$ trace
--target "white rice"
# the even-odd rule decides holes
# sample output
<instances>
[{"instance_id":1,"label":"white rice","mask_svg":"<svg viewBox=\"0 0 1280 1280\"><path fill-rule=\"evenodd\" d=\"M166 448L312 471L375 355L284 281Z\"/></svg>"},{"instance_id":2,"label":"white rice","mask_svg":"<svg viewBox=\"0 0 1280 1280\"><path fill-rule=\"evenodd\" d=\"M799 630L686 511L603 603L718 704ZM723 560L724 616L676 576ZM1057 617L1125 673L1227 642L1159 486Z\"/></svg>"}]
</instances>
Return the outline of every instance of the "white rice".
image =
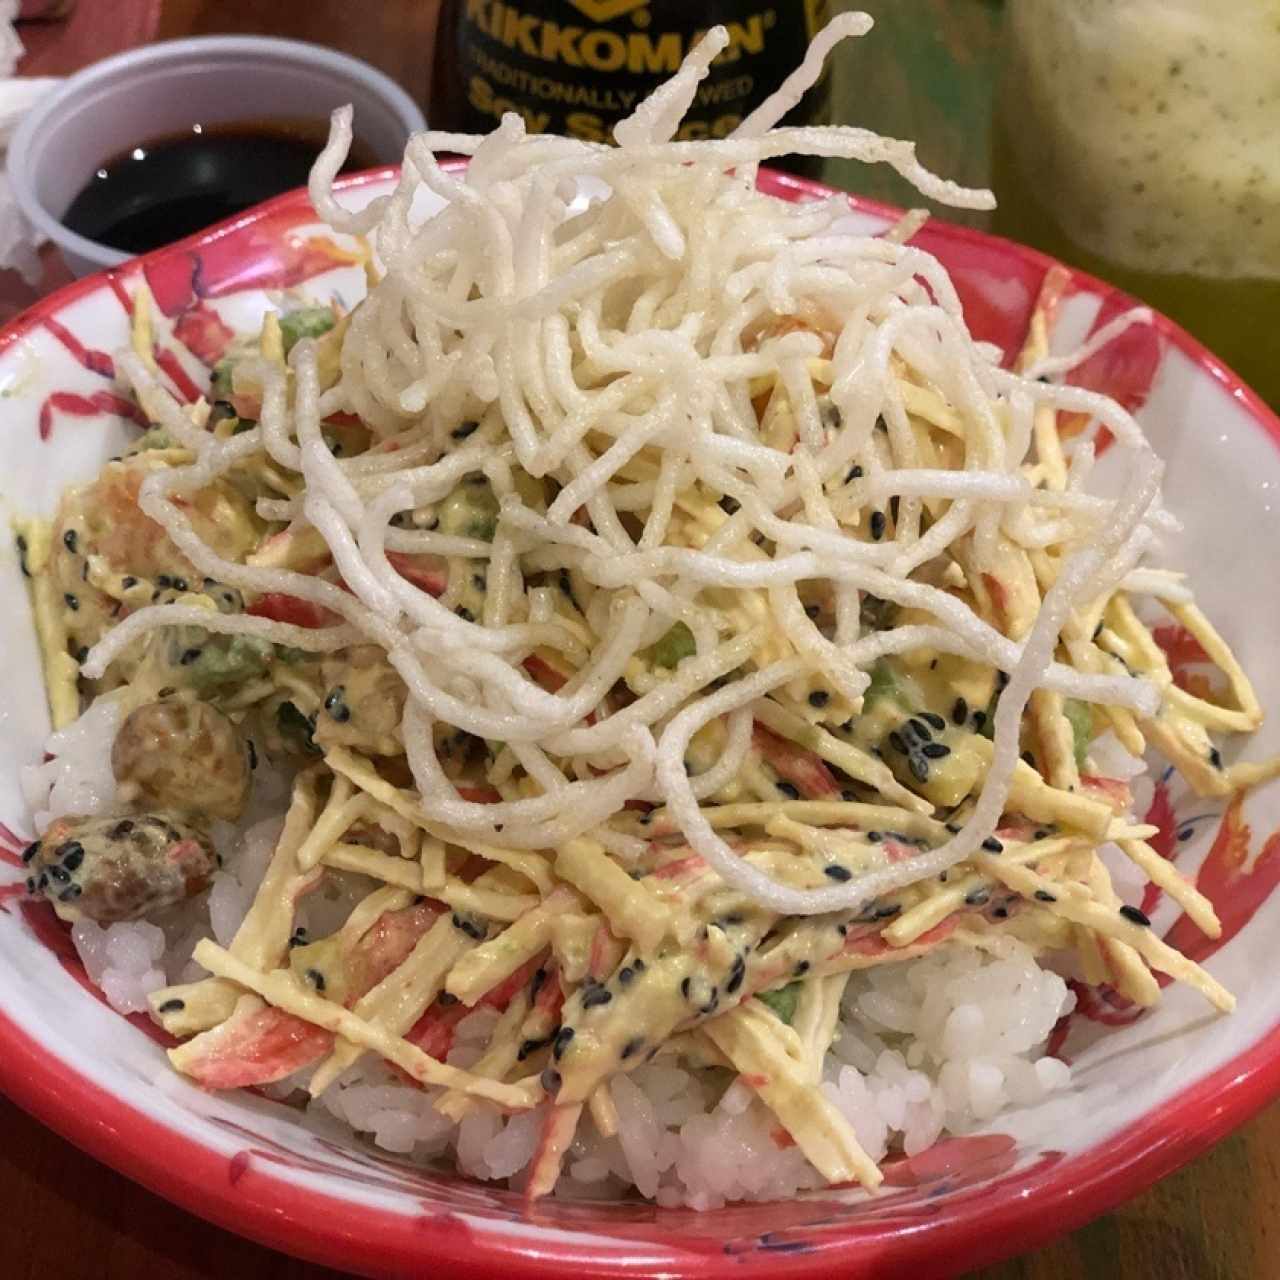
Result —
<instances>
[{"instance_id":1,"label":"white rice","mask_svg":"<svg viewBox=\"0 0 1280 1280\"><path fill-rule=\"evenodd\" d=\"M85 816L110 812L115 801L116 784L111 765L111 746L125 714L124 697L108 695L97 700L75 721L50 736L46 744L46 753L52 759L23 768L20 772L20 783L25 801L32 814L36 832L41 835L54 817L69 814Z\"/></svg>"},{"instance_id":2,"label":"white rice","mask_svg":"<svg viewBox=\"0 0 1280 1280\"><path fill-rule=\"evenodd\" d=\"M852 1125L863 1147L878 1161L895 1150L915 1155L944 1135L984 1129L1006 1107L1025 1107L1070 1086L1070 1068L1041 1052L1048 1034L1075 1001L1061 976L1039 965L1030 947L1004 936L987 952L950 944L920 959L852 975L846 988L838 1034L825 1062L821 1089ZM611 1082L620 1132L604 1139L585 1114L554 1194L567 1198L612 1199L637 1191L663 1205L711 1209L732 1201L780 1199L823 1186L821 1178L750 1089L723 1070L691 1071L661 1058ZM227 861L207 895L146 922L74 925L72 937L90 978L122 1014L145 1010L150 991L202 975L189 956L202 935L228 943L248 909L271 856L287 798L287 779L259 768L251 811L238 831L220 826L214 836ZM508 1118L482 1106L456 1124L433 1109L440 1092L409 1086L380 1061L367 1056L307 1106L317 1123L336 1119L387 1152L421 1163L452 1166L469 1177L521 1186L538 1143L546 1108ZM48 743L57 759L24 771L24 787L41 829L59 813L109 812L115 796L108 751L122 712L112 701L102 701ZM300 903L299 918L314 939L334 930L374 884L360 877L331 876L329 884ZM448 1061L466 1067L478 1060L499 1015L483 1007L459 1022ZM266 1090L283 1098L306 1084L309 1069Z\"/></svg>"}]
</instances>

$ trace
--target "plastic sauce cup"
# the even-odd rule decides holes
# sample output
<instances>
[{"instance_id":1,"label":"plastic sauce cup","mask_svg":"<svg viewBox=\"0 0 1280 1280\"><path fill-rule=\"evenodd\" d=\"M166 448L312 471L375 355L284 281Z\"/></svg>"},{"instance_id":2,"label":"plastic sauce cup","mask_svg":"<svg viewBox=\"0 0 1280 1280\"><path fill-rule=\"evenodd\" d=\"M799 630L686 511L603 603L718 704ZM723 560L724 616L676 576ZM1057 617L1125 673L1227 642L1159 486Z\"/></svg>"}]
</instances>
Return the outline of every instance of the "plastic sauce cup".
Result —
<instances>
[{"instance_id":1,"label":"plastic sauce cup","mask_svg":"<svg viewBox=\"0 0 1280 1280\"><path fill-rule=\"evenodd\" d=\"M326 118L333 108L350 103L354 108L357 135L380 162L398 163L409 135L426 127L422 112L409 96L387 76L358 59L308 43L274 38L213 36L163 42L122 53L79 72L27 114L16 131L9 150L7 172L19 207L38 232L53 242L77 276L118 265L131 255L71 231L61 220L71 203L103 162L144 141L189 130L193 123L212 124L269 118Z\"/></svg>"}]
</instances>

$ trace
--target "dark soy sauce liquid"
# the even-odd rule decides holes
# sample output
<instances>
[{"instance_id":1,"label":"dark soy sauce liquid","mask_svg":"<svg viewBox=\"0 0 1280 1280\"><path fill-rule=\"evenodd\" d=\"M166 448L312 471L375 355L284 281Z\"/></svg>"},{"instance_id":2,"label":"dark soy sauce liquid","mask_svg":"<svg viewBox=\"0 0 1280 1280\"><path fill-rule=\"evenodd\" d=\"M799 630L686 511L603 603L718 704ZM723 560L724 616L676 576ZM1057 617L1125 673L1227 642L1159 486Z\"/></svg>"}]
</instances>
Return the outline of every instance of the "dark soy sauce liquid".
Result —
<instances>
[{"instance_id":1,"label":"dark soy sauce liquid","mask_svg":"<svg viewBox=\"0 0 1280 1280\"><path fill-rule=\"evenodd\" d=\"M129 253L141 253L182 238L278 194L306 184L311 166L327 139L327 121L260 120L194 126L187 132L146 141L106 161L72 202L63 219L66 226L85 237ZM373 167L377 162L371 150L356 138L343 172Z\"/></svg>"}]
</instances>

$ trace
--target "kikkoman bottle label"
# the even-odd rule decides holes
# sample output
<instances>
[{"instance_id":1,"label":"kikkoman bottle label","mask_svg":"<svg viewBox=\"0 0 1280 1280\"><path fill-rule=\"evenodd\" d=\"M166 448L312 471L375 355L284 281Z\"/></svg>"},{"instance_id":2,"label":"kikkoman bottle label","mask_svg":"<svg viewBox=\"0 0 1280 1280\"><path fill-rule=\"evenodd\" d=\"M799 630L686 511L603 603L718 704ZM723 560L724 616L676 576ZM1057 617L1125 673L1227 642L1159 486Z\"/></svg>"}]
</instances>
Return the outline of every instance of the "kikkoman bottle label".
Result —
<instances>
[{"instance_id":1,"label":"kikkoman bottle label","mask_svg":"<svg viewBox=\"0 0 1280 1280\"><path fill-rule=\"evenodd\" d=\"M506 112L518 112L530 132L554 132L589 141L611 142L613 124L630 113L646 94L671 75L708 27L723 22L731 40L699 87L692 109L675 136L681 140L725 137L800 64L811 36L826 20L827 0L737 0L523 0L461 0L452 31L446 20L440 35L451 47L438 49L436 67L449 81L448 125L472 132L489 131ZM808 101L801 107L806 122L814 117L817 101Z\"/></svg>"}]
</instances>

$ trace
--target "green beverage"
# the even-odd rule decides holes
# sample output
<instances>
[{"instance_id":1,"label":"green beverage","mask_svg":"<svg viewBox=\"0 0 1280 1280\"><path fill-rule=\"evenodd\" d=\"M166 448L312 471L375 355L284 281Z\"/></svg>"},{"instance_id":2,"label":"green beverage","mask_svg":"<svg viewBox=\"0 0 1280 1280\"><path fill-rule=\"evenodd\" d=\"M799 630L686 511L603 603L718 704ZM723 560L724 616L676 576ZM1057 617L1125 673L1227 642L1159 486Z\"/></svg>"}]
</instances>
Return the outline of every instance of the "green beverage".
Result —
<instances>
[{"instance_id":1,"label":"green beverage","mask_svg":"<svg viewBox=\"0 0 1280 1280\"><path fill-rule=\"evenodd\" d=\"M994 230L1037 247L1120 286L1183 324L1274 405L1280 405L1280 83L1280 1L1240 0L1226 19L1221 6L1194 0L1011 0L1007 12L1007 58L997 106L991 176L999 201Z\"/></svg>"}]
</instances>

